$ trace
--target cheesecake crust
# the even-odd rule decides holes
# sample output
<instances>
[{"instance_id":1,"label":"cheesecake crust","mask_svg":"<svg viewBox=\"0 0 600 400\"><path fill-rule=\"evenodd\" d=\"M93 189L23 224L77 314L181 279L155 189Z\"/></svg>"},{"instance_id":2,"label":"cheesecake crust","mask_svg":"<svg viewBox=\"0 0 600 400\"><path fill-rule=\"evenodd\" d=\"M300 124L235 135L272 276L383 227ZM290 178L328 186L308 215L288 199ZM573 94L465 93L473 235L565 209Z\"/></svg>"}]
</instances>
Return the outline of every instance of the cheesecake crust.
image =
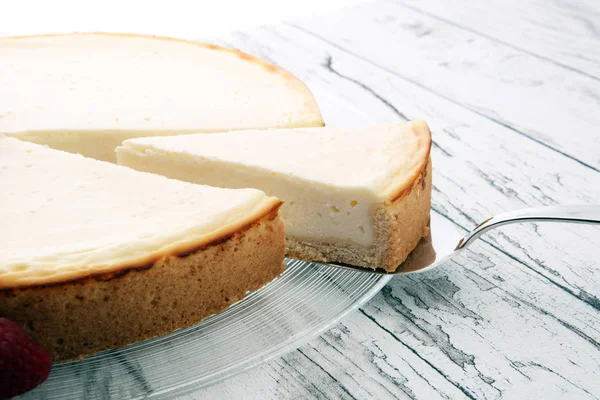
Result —
<instances>
[{"instance_id":1,"label":"cheesecake crust","mask_svg":"<svg viewBox=\"0 0 600 400\"><path fill-rule=\"evenodd\" d=\"M18 323L40 344L52 353L54 362L67 361L168 333L174 330L192 325L242 299L248 291L256 290L282 273L284 268L285 243L283 222L278 215L279 203L267 213L236 231L183 253L166 254L151 263L63 282L0 290L0 315Z\"/></svg>"}]
</instances>

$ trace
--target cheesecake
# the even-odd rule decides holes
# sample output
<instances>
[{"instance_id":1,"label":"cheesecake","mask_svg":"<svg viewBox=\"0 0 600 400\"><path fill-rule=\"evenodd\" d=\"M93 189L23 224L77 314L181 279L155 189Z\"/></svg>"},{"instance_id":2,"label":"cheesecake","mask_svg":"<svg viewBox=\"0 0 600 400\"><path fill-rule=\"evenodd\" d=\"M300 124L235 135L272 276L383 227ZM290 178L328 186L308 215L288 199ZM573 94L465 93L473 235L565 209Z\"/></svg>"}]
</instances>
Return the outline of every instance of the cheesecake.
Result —
<instances>
[{"instance_id":1,"label":"cheesecake","mask_svg":"<svg viewBox=\"0 0 600 400\"><path fill-rule=\"evenodd\" d=\"M282 220L277 214L282 201L255 189L225 189L186 183L26 142L0 135L0 184L2 191L0 208L0 315L19 323L40 344L52 352L55 361L67 360L122 346L193 324L243 298L248 291L257 289L279 275L284 267L285 240Z\"/></svg>"},{"instance_id":2,"label":"cheesecake","mask_svg":"<svg viewBox=\"0 0 600 400\"><path fill-rule=\"evenodd\" d=\"M137 138L126 141L116 149L118 163L136 170L160 174L173 179L225 188L255 188L285 201L280 213L285 221L287 256L312 261L333 262L395 270L428 232L431 197L431 133L423 120L346 129L334 128L304 128L186 135L182 136Z\"/></svg>"},{"instance_id":3,"label":"cheesecake","mask_svg":"<svg viewBox=\"0 0 600 400\"><path fill-rule=\"evenodd\" d=\"M214 45L182 40L136 35L79 33L75 34L0 38L0 100L0 133L28 141L106 161L115 161L114 150L123 140L136 137L250 129L323 126L323 120L310 90L297 78L280 68L237 50L227 49Z\"/></svg>"}]
</instances>

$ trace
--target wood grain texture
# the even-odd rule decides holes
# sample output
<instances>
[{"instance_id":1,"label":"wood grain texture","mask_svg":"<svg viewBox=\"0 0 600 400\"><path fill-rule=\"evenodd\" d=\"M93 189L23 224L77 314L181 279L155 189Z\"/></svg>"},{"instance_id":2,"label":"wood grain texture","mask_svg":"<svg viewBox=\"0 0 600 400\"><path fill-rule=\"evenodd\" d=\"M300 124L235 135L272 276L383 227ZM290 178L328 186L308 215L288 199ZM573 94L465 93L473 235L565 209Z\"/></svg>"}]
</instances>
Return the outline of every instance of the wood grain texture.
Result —
<instances>
[{"instance_id":1,"label":"wood grain texture","mask_svg":"<svg viewBox=\"0 0 600 400\"><path fill-rule=\"evenodd\" d=\"M396 4L385 3L337 12L326 18L262 28L221 38L220 42L250 52L286 68L306 82L315 93L328 125L345 126L406 119L425 119L430 123L435 143L432 152L434 167L433 207L464 231L493 214L526 206L592 203L600 201L600 174L597 165L599 114L584 90L600 90L596 80L520 50ZM435 271L393 279L373 300L325 334L292 353L187 397L192 398L324 398L363 399L380 398L447 399L600 398L600 265L597 258L600 230L596 227L538 223L502 228ZM535 91L536 68L544 90ZM542 112L540 102L550 106Z\"/></svg>"},{"instance_id":2,"label":"wood grain texture","mask_svg":"<svg viewBox=\"0 0 600 400\"><path fill-rule=\"evenodd\" d=\"M472 31L404 6L399 2L382 1L347 10L334 18L313 19L296 23L299 28L328 41L363 60L380 67L391 73L508 128L528 138L600 171L600 136L594 133L600 123L600 81L550 62Z\"/></svg>"},{"instance_id":3,"label":"wood grain texture","mask_svg":"<svg viewBox=\"0 0 600 400\"><path fill-rule=\"evenodd\" d=\"M322 336L294 352L253 370L189 396L187 399L208 398L249 398L254 399L271 398L294 399L298 398L361 399L412 399L416 398L435 399L451 399L464 397L461 391L449 382L438 372L431 368L409 348L399 344L395 338L386 334L376 338L373 335L381 329L363 313L357 312Z\"/></svg>"},{"instance_id":4,"label":"wood grain texture","mask_svg":"<svg viewBox=\"0 0 600 400\"><path fill-rule=\"evenodd\" d=\"M448 7L448 2L441 0L401 0L401 4L414 8L418 12L426 13L439 19L456 25L462 29L470 30L478 34L538 57L548 62L572 69L595 79L600 79L600 2L593 0L532 0L528 1L512 0L494 0L483 2L476 2L465 0L453 1L452 7Z\"/></svg>"}]
</instances>

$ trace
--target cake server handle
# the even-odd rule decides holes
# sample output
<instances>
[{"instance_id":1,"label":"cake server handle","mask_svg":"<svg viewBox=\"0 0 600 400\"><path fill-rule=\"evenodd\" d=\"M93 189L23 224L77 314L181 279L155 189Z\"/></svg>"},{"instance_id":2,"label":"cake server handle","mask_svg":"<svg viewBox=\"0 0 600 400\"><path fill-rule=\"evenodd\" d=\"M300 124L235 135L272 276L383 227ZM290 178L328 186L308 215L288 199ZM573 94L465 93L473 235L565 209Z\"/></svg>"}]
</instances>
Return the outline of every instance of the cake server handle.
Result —
<instances>
[{"instance_id":1,"label":"cake server handle","mask_svg":"<svg viewBox=\"0 0 600 400\"><path fill-rule=\"evenodd\" d=\"M529 208L502 213L490 218L483 222L461 239L455 249L456 251L464 249L484 233L490 230L504 225L523 222L546 222L544 221L595 224L600 224L600 205L572 205L568 206L552 206L533 208Z\"/></svg>"}]
</instances>

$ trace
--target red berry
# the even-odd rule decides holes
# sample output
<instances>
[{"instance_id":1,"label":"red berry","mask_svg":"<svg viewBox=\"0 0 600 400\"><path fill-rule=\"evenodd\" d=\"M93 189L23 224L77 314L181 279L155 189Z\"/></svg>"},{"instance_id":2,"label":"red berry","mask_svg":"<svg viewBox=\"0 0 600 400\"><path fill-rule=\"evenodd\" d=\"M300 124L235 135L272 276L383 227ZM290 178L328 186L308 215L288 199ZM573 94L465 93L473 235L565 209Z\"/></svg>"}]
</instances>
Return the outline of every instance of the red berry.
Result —
<instances>
[{"instance_id":1,"label":"red berry","mask_svg":"<svg viewBox=\"0 0 600 400\"><path fill-rule=\"evenodd\" d=\"M0 399L8 399L31 390L43 382L49 375L52 365L52 360L51 355L47 350L40 346L17 324L5 318L0 318Z\"/></svg>"}]
</instances>

